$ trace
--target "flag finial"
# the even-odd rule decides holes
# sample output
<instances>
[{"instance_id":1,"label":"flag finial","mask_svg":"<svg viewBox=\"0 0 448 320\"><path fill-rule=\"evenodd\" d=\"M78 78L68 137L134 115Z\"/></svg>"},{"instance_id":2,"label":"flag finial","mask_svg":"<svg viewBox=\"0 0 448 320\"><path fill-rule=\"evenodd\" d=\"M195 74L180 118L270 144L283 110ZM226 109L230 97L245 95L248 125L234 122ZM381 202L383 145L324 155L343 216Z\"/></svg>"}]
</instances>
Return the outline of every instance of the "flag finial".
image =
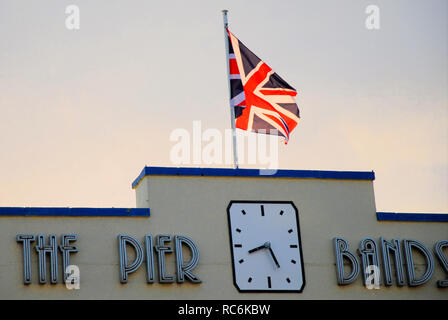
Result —
<instances>
[{"instance_id":1,"label":"flag finial","mask_svg":"<svg viewBox=\"0 0 448 320\"><path fill-rule=\"evenodd\" d=\"M227 29L228 25L228 21L227 16L228 11L227 9L223 9L222 11L223 15L224 28Z\"/></svg>"}]
</instances>

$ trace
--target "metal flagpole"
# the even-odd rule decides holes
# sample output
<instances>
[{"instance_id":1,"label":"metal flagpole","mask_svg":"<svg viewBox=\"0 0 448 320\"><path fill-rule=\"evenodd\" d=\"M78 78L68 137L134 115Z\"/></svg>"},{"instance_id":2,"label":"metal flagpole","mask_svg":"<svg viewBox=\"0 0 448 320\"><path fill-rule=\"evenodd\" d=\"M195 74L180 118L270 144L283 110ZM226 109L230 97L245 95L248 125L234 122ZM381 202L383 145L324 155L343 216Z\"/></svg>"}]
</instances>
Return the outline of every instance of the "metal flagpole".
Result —
<instances>
[{"instance_id":1,"label":"metal flagpole","mask_svg":"<svg viewBox=\"0 0 448 320\"><path fill-rule=\"evenodd\" d=\"M228 10L222 10L223 16L224 29L225 43L226 52L227 70L228 77L229 95L229 103L231 99L231 97L230 72L229 65L229 42L227 30L228 24L227 14ZM234 107L230 104L231 124L233 141L233 145L234 165L235 169L238 169L239 165L238 163L237 144L236 137L235 118L235 114Z\"/></svg>"}]
</instances>

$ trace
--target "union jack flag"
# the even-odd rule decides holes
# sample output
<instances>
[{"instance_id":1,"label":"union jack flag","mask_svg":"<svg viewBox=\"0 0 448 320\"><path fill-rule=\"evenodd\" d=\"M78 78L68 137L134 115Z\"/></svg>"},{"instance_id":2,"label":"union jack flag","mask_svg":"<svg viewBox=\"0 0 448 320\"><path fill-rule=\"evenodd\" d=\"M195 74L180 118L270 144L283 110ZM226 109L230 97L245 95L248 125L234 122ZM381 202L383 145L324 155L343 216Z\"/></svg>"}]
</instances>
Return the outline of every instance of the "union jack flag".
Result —
<instances>
[{"instance_id":1,"label":"union jack flag","mask_svg":"<svg viewBox=\"0 0 448 320\"><path fill-rule=\"evenodd\" d=\"M231 102L230 103L234 109L235 117L235 126L240 129L254 132L279 135L285 137L285 144L289 139L290 134L296 126L300 118L298 106L293 98L297 95L297 91L286 82L265 63L252 52L238 39L227 29L229 45L229 69Z\"/></svg>"}]
</instances>

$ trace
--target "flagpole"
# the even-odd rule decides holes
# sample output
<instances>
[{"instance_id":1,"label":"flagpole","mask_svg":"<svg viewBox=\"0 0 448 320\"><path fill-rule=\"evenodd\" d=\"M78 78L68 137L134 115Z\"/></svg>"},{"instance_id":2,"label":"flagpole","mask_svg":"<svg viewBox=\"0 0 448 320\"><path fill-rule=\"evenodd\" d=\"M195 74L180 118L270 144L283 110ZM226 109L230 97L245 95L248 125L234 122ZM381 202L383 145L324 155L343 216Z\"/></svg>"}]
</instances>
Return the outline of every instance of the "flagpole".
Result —
<instances>
[{"instance_id":1,"label":"flagpole","mask_svg":"<svg viewBox=\"0 0 448 320\"><path fill-rule=\"evenodd\" d=\"M228 77L229 97L230 109L231 119L231 123L233 142L234 167L235 169L239 169L238 159L237 146L236 135L235 118L235 114L234 107L230 104L231 96L230 74L229 63L229 42L227 30L228 24L228 20L227 16L228 10L222 10L223 15L224 31L224 35L226 52L227 72Z\"/></svg>"}]
</instances>

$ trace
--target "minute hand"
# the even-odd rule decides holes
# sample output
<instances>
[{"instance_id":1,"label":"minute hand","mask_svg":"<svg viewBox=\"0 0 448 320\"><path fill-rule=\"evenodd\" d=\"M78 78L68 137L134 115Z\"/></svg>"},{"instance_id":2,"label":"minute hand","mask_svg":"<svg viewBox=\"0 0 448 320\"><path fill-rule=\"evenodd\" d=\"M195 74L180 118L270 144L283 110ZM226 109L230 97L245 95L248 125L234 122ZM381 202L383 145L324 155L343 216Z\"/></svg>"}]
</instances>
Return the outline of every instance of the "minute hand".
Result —
<instances>
[{"instance_id":1,"label":"minute hand","mask_svg":"<svg viewBox=\"0 0 448 320\"><path fill-rule=\"evenodd\" d=\"M271 254L274 261L278 268L280 268L279 262L278 261L273 251L269 245L269 248L268 248Z\"/></svg>"}]
</instances>

